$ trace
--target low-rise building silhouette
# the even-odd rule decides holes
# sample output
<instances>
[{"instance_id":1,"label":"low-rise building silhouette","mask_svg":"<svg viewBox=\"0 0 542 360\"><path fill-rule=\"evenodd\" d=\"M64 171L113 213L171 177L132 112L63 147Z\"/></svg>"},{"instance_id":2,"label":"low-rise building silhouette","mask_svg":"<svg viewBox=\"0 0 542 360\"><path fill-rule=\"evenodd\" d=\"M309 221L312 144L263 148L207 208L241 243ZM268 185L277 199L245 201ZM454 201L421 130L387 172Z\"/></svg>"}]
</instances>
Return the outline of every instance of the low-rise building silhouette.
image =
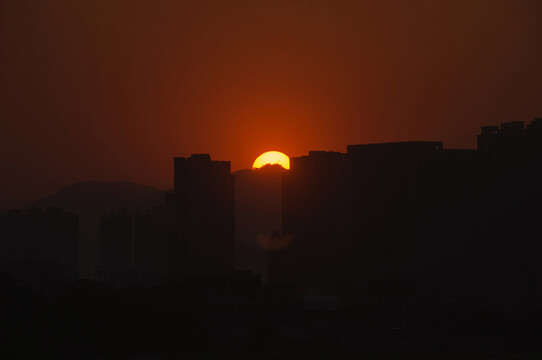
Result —
<instances>
[{"instance_id":1,"label":"low-rise building silhouette","mask_svg":"<svg viewBox=\"0 0 542 360\"><path fill-rule=\"evenodd\" d=\"M100 264L97 270L97 280L102 282L123 285L137 284L149 286L165 283L168 279L169 263L169 257L171 245L170 228L166 211L161 207L155 207L142 212L129 213L124 209L101 217L100 232L101 245Z\"/></svg>"},{"instance_id":2,"label":"low-rise building silhouette","mask_svg":"<svg viewBox=\"0 0 542 360\"><path fill-rule=\"evenodd\" d=\"M25 211L13 210L0 217L0 271L10 274L19 283L45 288L50 287L54 284L70 282L78 277L78 246L77 242L78 226L78 216L57 208L51 208L44 211L33 208Z\"/></svg>"}]
</instances>

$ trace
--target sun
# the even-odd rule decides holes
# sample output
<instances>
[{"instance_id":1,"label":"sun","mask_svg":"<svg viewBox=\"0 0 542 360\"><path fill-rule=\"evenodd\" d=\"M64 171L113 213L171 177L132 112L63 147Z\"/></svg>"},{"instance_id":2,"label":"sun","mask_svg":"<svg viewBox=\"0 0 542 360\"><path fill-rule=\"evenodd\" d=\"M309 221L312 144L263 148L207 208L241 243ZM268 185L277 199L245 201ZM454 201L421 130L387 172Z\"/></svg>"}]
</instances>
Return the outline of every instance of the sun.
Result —
<instances>
[{"instance_id":1,"label":"sun","mask_svg":"<svg viewBox=\"0 0 542 360\"><path fill-rule=\"evenodd\" d=\"M270 165L276 164L280 165L286 169L290 169L290 160L288 156L281 152L275 151L269 151L264 153L257 157L253 164L253 168L260 168L265 165L272 164Z\"/></svg>"}]
</instances>

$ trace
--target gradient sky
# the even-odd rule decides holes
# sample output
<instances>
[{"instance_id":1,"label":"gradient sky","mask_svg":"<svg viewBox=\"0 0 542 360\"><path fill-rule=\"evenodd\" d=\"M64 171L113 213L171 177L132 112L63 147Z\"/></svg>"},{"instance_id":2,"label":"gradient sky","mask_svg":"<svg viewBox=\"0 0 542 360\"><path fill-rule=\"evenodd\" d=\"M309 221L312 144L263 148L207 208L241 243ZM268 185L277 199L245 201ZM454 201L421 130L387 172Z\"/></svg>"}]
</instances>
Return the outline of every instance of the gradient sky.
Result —
<instances>
[{"instance_id":1,"label":"gradient sky","mask_svg":"<svg viewBox=\"0 0 542 360\"><path fill-rule=\"evenodd\" d=\"M0 201L31 200L80 180L125 180L162 188L172 187L173 157L203 152L218 160L231 160L233 169L249 168L259 153L277 149L295 157L311 150L345 151L348 144L412 140L443 140L451 148L474 148L479 126L542 116L542 1L474 1L383 1L313 1L200 1L154 1L0 0L0 169Z\"/></svg>"}]
</instances>

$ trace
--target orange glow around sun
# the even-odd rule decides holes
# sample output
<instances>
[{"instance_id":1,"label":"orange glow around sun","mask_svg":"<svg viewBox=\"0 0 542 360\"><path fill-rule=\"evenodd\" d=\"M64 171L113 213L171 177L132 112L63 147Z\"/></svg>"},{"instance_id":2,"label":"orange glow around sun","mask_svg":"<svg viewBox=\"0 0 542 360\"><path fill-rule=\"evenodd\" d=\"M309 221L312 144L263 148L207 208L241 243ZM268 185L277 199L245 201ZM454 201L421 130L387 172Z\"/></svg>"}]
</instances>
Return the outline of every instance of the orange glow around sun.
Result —
<instances>
[{"instance_id":1,"label":"orange glow around sun","mask_svg":"<svg viewBox=\"0 0 542 360\"><path fill-rule=\"evenodd\" d=\"M264 153L257 157L253 164L253 168L261 168L262 166L270 164L270 165L277 164L281 166L286 169L290 169L290 160L288 156L281 152L275 151L269 151Z\"/></svg>"}]
</instances>

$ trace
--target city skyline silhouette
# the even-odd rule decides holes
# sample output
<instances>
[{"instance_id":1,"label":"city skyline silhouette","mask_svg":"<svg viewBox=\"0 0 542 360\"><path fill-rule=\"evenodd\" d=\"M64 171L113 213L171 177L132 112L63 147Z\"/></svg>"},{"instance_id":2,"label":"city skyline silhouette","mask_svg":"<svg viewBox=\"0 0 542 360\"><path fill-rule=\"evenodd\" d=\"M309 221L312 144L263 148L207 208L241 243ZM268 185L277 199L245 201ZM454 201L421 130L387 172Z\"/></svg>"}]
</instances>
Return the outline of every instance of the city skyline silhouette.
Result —
<instances>
[{"instance_id":1,"label":"city skyline silhouette","mask_svg":"<svg viewBox=\"0 0 542 360\"><path fill-rule=\"evenodd\" d=\"M160 192L137 184L81 183L24 209L14 209L0 216L0 270L6 310L17 316L8 322L6 354L27 340L41 345L21 352L29 356L37 353L83 355L228 357L273 354L277 356L312 356L324 338L330 348L319 348L325 354L384 356L424 354L439 343L447 344L441 355L487 351L518 352L518 345L527 355L537 351L538 333L531 320L538 319L542 301L542 269L538 257L542 233L542 118L535 118L528 124L518 121L480 128L476 150L447 149L442 142L414 141L407 142L347 145L347 152L309 151L308 155L291 158L289 171L278 163L232 172L230 162L213 160L208 153L174 158L174 190ZM163 315L188 322L181 328L170 330L171 322L155 317L154 307L170 304ZM18 331L37 323L40 330L30 337L18 337ZM17 318L27 311L40 313L40 320ZM182 349L175 349L174 335L188 339ZM127 334L119 337L108 332L108 326ZM383 347L367 341L369 337L389 344ZM51 342L41 343L46 330ZM156 332L148 332L155 326L167 326Z\"/></svg>"},{"instance_id":2,"label":"city skyline silhouette","mask_svg":"<svg viewBox=\"0 0 542 360\"><path fill-rule=\"evenodd\" d=\"M542 0L473 0L159 0L74 1L70 0L0 0L0 358L5 359L409 359L539 359L542 354L542 91Z\"/></svg>"},{"instance_id":3,"label":"city skyline silhouette","mask_svg":"<svg viewBox=\"0 0 542 360\"><path fill-rule=\"evenodd\" d=\"M2 1L2 29L0 34L4 48L0 62L0 118L3 126L0 135L0 152L11 155L0 158L0 165L5 175L0 178L0 209L24 205L78 181L127 181L162 189L172 189L171 157L210 152L213 158L232 161L232 170L247 169L258 155L275 148L295 158L311 150L346 151L345 144L441 140L451 148L476 148L473 135L480 127L512 121L526 121L542 112L540 103L542 50L539 45L542 36L538 16L542 11L540 1L477 0L470 2L415 0L411 4L392 1L278 1L258 0L255 5L245 1L168 1L153 6L144 0L116 0L110 3L74 3L67 1Z\"/></svg>"}]
</instances>

